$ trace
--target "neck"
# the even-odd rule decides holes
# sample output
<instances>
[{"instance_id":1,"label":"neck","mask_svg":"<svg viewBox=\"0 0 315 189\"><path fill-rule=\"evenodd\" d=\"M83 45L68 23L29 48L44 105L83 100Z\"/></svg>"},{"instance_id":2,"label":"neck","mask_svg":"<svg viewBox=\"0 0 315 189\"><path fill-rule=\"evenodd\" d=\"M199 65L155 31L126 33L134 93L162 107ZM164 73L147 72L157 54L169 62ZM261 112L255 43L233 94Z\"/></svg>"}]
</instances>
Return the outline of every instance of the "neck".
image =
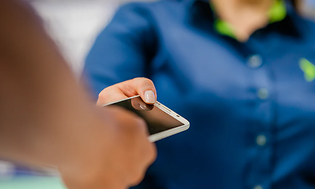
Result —
<instances>
[{"instance_id":1,"label":"neck","mask_svg":"<svg viewBox=\"0 0 315 189\"><path fill-rule=\"evenodd\" d=\"M241 41L245 41L249 38L252 33L258 29L263 27L268 24L268 12L271 7L274 0L211 0L211 3L220 19L224 21L229 23L232 27L236 38Z\"/></svg>"},{"instance_id":2,"label":"neck","mask_svg":"<svg viewBox=\"0 0 315 189\"><path fill-rule=\"evenodd\" d=\"M268 8L273 1L274 0L232 0L228 1L231 2L234 6L243 7L250 7L257 10L262 10ZM228 0L222 0L224 1L220 1L223 2Z\"/></svg>"}]
</instances>

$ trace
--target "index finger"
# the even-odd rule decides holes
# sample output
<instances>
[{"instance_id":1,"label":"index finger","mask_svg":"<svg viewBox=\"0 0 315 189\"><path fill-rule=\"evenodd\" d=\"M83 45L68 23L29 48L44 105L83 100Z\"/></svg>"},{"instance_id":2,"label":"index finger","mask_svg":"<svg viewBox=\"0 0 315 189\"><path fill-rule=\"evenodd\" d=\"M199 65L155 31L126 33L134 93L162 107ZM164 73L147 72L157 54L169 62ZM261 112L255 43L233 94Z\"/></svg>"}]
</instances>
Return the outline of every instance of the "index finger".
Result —
<instances>
[{"instance_id":1,"label":"index finger","mask_svg":"<svg viewBox=\"0 0 315 189\"><path fill-rule=\"evenodd\" d=\"M150 104L154 104L157 98L155 86L151 80L146 78L133 78L135 79L128 80L111 86L104 89L99 95L98 102L97 100L97 105L103 105L112 102L120 100L137 95L141 95L140 96L145 103Z\"/></svg>"}]
</instances>

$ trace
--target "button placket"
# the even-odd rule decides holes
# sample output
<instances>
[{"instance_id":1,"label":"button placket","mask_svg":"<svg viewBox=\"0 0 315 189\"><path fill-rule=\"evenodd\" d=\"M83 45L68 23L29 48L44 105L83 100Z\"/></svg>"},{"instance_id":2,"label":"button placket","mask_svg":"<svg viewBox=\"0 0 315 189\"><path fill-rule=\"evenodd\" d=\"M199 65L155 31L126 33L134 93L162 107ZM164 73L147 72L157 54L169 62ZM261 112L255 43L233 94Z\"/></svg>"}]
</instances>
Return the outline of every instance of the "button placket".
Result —
<instances>
[{"instance_id":1,"label":"button placket","mask_svg":"<svg viewBox=\"0 0 315 189\"><path fill-rule=\"evenodd\" d=\"M253 189L262 189L264 188L260 185L256 185Z\"/></svg>"},{"instance_id":2,"label":"button placket","mask_svg":"<svg viewBox=\"0 0 315 189\"><path fill-rule=\"evenodd\" d=\"M264 135L258 135L256 138L256 143L260 146L264 146L266 144L267 140L266 136Z\"/></svg>"},{"instance_id":3,"label":"button placket","mask_svg":"<svg viewBox=\"0 0 315 189\"><path fill-rule=\"evenodd\" d=\"M253 55L249 57L247 62L247 66L251 68L257 68L261 66L262 64L262 59L260 55Z\"/></svg>"},{"instance_id":4,"label":"button placket","mask_svg":"<svg viewBox=\"0 0 315 189\"><path fill-rule=\"evenodd\" d=\"M260 88L257 93L257 96L261 99L263 100L264 99L268 98L269 94L268 90L265 88Z\"/></svg>"}]
</instances>

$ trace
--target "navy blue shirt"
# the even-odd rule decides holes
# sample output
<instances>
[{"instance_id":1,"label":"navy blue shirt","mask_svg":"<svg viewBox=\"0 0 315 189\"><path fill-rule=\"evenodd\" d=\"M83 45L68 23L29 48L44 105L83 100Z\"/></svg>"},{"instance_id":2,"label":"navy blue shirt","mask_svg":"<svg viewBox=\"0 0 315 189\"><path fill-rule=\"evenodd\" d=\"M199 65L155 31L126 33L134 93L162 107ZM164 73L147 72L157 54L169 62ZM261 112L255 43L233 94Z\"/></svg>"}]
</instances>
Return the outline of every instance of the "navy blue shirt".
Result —
<instances>
[{"instance_id":1,"label":"navy blue shirt","mask_svg":"<svg viewBox=\"0 0 315 189\"><path fill-rule=\"evenodd\" d=\"M149 3L133 3L122 6L118 11L111 22L98 37L86 60L85 74L95 96L104 88L113 84L136 77L149 77L155 84L158 95L158 100L190 121L191 125L190 130L157 142L158 156L156 161L149 169L144 180L136 189L228 189L266 189L270 188L285 189L295 188L302 189L315 188L315 80L315 24L297 15L291 6L287 4L287 15L282 21L272 23L254 32L246 42L240 42L228 36L219 34L214 28L214 16L207 1L189 0L177 1L166 0Z\"/></svg>"}]
</instances>

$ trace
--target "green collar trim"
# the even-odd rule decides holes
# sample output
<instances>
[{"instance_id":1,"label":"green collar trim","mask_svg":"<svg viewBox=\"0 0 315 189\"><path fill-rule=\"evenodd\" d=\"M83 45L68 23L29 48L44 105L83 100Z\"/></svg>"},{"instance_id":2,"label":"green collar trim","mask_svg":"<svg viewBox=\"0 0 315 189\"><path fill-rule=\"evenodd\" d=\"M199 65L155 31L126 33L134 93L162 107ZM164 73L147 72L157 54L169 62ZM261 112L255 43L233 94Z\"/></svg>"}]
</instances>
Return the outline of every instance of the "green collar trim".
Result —
<instances>
[{"instance_id":1,"label":"green collar trim","mask_svg":"<svg viewBox=\"0 0 315 189\"><path fill-rule=\"evenodd\" d=\"M268 12L269 22L269 24L281 21L286 17L287 13L287 12L284 0L275 0L273 4L273 5ZM214 23L214 27L215 29L219 34L228 36L234 39L236 39L235 35L234 34L233 27L228 23L216 17ZM214 7L213 7L210 2L210 6L214 13Z\"/></svg>"},{"instance_id":2,"label":"green collar trim","mask_svg":"<svg viewBox=\"0 0 315 189\"><path fill-rule=\"evenodd\" d=\"M214 23L215 30L216 30L219 34L228 36L234 39L236 39L232 26L227 22L223 21L219 19L216 19Z\"/></svg>"},{"instance_id":3,"label":"green collar trim","mask_svg":"<svg viewBox=\"0 0 315 189\"><path fill-rule=\"evenodd\" d=\"M269 19L269 23L272 23L281 21L286 17L287 13L286 6L285 7L285 2L282 0L275 0L272 7L271 8L268 13Z\"/></svg>"},{"instance_id":4,"label":"green collar trim","mask_svg":"<svg viewBox=\"0 0 315 189\"><path fill-rule=\"evenodd\" d=\"M301 58L299 62L299 65L301 69L304 73L305 80L308 82L312 82L315 78L315 65L311 63L311 62L304 58Z\"/></svg>"}]
</instances>

